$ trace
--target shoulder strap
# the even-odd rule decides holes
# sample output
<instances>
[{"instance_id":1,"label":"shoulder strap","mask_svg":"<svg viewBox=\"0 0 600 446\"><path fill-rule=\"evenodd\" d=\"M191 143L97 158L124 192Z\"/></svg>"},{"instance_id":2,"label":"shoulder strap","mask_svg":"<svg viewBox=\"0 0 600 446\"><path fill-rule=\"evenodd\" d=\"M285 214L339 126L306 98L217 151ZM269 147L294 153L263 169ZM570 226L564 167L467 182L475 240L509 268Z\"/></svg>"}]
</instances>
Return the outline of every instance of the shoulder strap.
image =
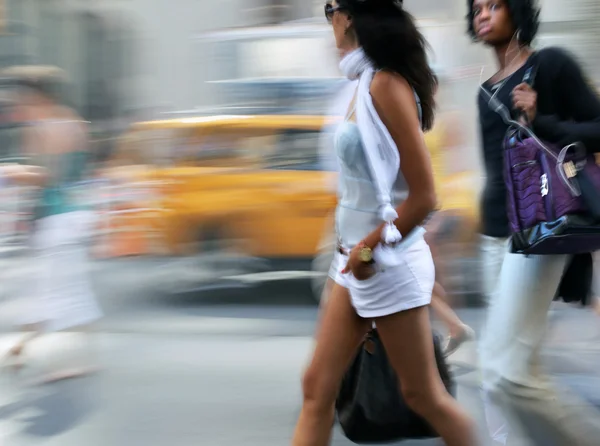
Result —
<instances>
[{"instance_id":1,"label":"shoulder strap","mask_svg":"<svg viewBox=\"0 0 600 446\"><path fill-rule=\"evenodd\" d=\"M515 120L512 119L509 109L499 100L482 86L480 86L480 91L486 95L488 99L487 101L489 108L499 114L502 118L504 122L510 125L515 124ZM538 53L533 53L531 57L533 62L525 71L522 82L526 83L531 86L534 84L538 70Z\"/></svg>"},{"instance_id":2,"label":"shoulder strap","mask_svg":"<svg viewBox=\"0 0 600 446\"><path fill-rule=\"evenodd\" d=\"M422 112L422 107L420 99L416 91L413 87L413 91L415 99L417 105L419 121L421 124L422 126L422 119L423 121Z\"/></svg>"},{"instance_id":3,"label":"shoulder strap","mask_svg":"<svg viewBox=\"0 0 600 446\"><path fill-rule=\"evenodd\" d=\"M526 70L524 74L522 82L532 87L533 87L536 77L538 70L538 63L537 54L535 51L530 57L530 66ZM524 113L518 110L517 114L518 116L525 117Z\"/></svg>"},{"instance_id":4,"label":"shoulder strap","mask_svg":"<svg viewBox=\"0 0 600 446\"><path fill-rule=\"evenodd\" d=\"M533 84L535 80L536 68L535 66L530 66L526 71L523 77L523 83L525 83L531 86L533 86Z\"/></svg>"},{"instance_id":5,"label":"shoulder strap","mask_svg":"<svg viewBox=\"0 0 600 446\"><path fill-rule=\"evenodd\" d=\"M534 52L531 56L532 63L530 67L526 71L523 77L523 83L533 86L536 78L539 66L538 53Z\"/></svg>"}]
</instances>

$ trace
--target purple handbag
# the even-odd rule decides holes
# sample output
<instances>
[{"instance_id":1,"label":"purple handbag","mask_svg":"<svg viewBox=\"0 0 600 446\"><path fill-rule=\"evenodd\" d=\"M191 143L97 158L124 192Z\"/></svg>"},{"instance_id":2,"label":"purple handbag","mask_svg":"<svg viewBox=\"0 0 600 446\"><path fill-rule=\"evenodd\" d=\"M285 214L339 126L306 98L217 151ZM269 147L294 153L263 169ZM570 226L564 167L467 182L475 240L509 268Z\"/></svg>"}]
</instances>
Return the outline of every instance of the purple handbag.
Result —
<instances>
[{"instance_id":1,"label":"purple handbag","mask_svg":"<svg viewBox=\"0 0 600 446\"><path fill-rule=\"evenodd\" d=\"M571 144L563 148L541 141L530 128L511 118L505 106L498 101L490 100L490 106L510 125L504 140L504 173L507 190L508 214L510 224L512 252L529 255L570 254L589 253L600 249L600 169L593 154L589 156L581 143ZM531 82L531 67L525 74L524 82Z\"/></svg>"}]
</instances>

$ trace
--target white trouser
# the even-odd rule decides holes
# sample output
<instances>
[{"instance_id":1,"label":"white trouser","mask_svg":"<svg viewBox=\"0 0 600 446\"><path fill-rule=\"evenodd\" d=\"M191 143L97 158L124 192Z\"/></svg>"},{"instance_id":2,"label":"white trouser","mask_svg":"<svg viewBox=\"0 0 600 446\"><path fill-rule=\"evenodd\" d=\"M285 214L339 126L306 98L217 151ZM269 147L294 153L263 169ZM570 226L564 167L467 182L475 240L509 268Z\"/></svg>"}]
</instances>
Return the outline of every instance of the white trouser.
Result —
<instances>
[{"instance_id":1,"label":"white trouser","mask_svg":"<svg viewBox=\"0 0 600 446\"><path fill-rule=\"evenodd\" d=\"M33 247L31 287L28 299L30 305L20 322L21 325L41 324L45 331L58 331L90 324L102 316L102 312L96 301L88 275L88 261L86 248L83 242L88 232L93 215L87 212L81 211L50 216L37 221L32 241Z\"/></svg>"},{"instance_id":2,"label":"white trouser","mask_svg":"<svg viewBox=\"0 0 600 446\"><path fill-rule=\"evenodd\" d=\"M508 245L508 238L498 238L486 236L481 236L481 245L483 268L483 277L484 297L488 303L497 288L500 273Z\"/></svg>"},{"instance_id":3,"label":"white trouser","mask_svg":"<svg viewBox=\"0 0 600 446\"><path fill-rule=\"evenodd\" d=\"M567 255L543 256L526 256L515 254L505 254L496 290L490 297L486 326L481 340L480 355L484 391L503 411L511 421L519 420L513 426L532 440L535 445L550 445L554 440L556 445L599 445L600 427L596 422L600 419L595 410L587 406L565 405L542 370L540 351L546 332L549 309L569 259Z\"/></svg>"},{"instance_id":4,"label":"white trouser","mask_svg":"<svg viewBox=\"0 0 600 446\"><path fill-rule=\"evenodd\" d=\"M498 238L481 235L481 259L483 266L482 272L483 276L483 286L484 298L487 304L491 301L493 293L497 288L503 262L507 251L508 239L504 238ZM491 401L488 392L484 390L482 396L488 431L492 439L497 442L505 445L509 432L508 424L500 408Z\"/></svg>"},{"instance_id":5,"label":"white trouser","mask_svg":"<svg viewBox=\"0 0 600 446\"><path fill-rule=\"evenodd\" d=\"M592 292L592 299L600 299L600 251L596 251L598 252L593 253L593 269Z\"/></svg>"}]
</instances>

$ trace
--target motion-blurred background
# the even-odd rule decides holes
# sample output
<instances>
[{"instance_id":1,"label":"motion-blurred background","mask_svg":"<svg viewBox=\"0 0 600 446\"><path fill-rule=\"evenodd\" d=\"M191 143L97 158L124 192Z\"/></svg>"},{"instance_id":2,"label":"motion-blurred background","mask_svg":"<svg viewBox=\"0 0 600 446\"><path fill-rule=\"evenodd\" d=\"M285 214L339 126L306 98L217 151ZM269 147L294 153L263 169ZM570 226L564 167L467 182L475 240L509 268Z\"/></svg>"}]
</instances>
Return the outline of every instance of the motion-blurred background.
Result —
<instances>
[{"instance_id":1,"label":"motion-blurred background","mask_svg":"<svg viewBox=\"0 0 600 446\"><path fill-rule=\"evenodd\" d=\"M97 378L103 391L84 385L24 396L8 382L6 407L0 408L0 425L6 424L7 445L164 445L285 444L300 403L298 378L306 358L331 251L329 218L335 206L334 174L322 160L321 131L330 120L331 98L342 86L332 33L323 16L323 0L0 0L0 69L26 65L53 65L69 75L63 98L89 123L93 164L81 196L97 215L89 245L94 260L90 267L99 301L107 314L98 329L110 373ZM478 140L476 101L478 84L497 71L491 53L466 37L466 0L404 0L430 44L430 59L440 79L436 127L425 136L433 158L441 206L454 219L440 248L452 302L465 320L477 329L483 319L478 238L478 195L482 178ZM0 188L0 323L10 346L13 316L23 309L20 301L25 283L34 279L26 257L32 201L29 189L5 184ZM542 0L542 27L536 46L558 45L575 53L597 85L600 71L600 3L596 0ZM15 119L11 79L5 76L0 88L0 163L28 164L22 148L20 119ZM463 399L478 413L474 347L462 354L455 366L465 388ZM39 367L72 342L55 335L37 346ZM561 313L554 344L590 314L571 309ZM574 366L585 371L600 365L597 349L585 344L588 355L580 355ZM598 333L587 333L577 343L597 339Z\"/></svg>"}]
</instances>

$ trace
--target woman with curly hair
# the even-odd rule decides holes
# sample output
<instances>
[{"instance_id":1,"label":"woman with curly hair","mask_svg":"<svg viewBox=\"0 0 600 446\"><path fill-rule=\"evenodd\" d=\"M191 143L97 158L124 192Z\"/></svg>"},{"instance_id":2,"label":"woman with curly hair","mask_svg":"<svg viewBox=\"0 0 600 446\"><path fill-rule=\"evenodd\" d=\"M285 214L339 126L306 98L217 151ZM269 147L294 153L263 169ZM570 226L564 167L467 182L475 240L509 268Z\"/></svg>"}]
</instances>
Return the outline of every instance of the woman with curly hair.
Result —
<instances>
[{"instance_id":1,"label":"woman with curly hair","mask_svg":"<svg viewBox=\"0 0 600 446\"><path fill-rule=\"evenodd\" d=\"M503 140L508 127L496 110L502 105L513 114L513 119L525 119L541 139L561 145L580 142L591 152L600 149L600 101L586 80L579 65L572 56L562 49L551 47L536 51L531 47L539 26L539 9L534 0L468 0L468 31L475 41L483 43L494 51L499 70L481 85L478 98L481 138L487 178L481 206L483 233L491 260L488 264L488 285L491 290L487 322L482 338L480 354L484 392L501 407L516 428L532 439L534 444L581 445L597 445L600 434L597 414L595 422L586 423L580 413L576 413L573 406L563 405L542 370L540 353L546 330L549 309L571 257L566 255L525 256L506 252L510 236L506 201L507 192L503 176ZM506 436L496 432L496 440L503 443Z\"/></svg>"}]
</instances>

